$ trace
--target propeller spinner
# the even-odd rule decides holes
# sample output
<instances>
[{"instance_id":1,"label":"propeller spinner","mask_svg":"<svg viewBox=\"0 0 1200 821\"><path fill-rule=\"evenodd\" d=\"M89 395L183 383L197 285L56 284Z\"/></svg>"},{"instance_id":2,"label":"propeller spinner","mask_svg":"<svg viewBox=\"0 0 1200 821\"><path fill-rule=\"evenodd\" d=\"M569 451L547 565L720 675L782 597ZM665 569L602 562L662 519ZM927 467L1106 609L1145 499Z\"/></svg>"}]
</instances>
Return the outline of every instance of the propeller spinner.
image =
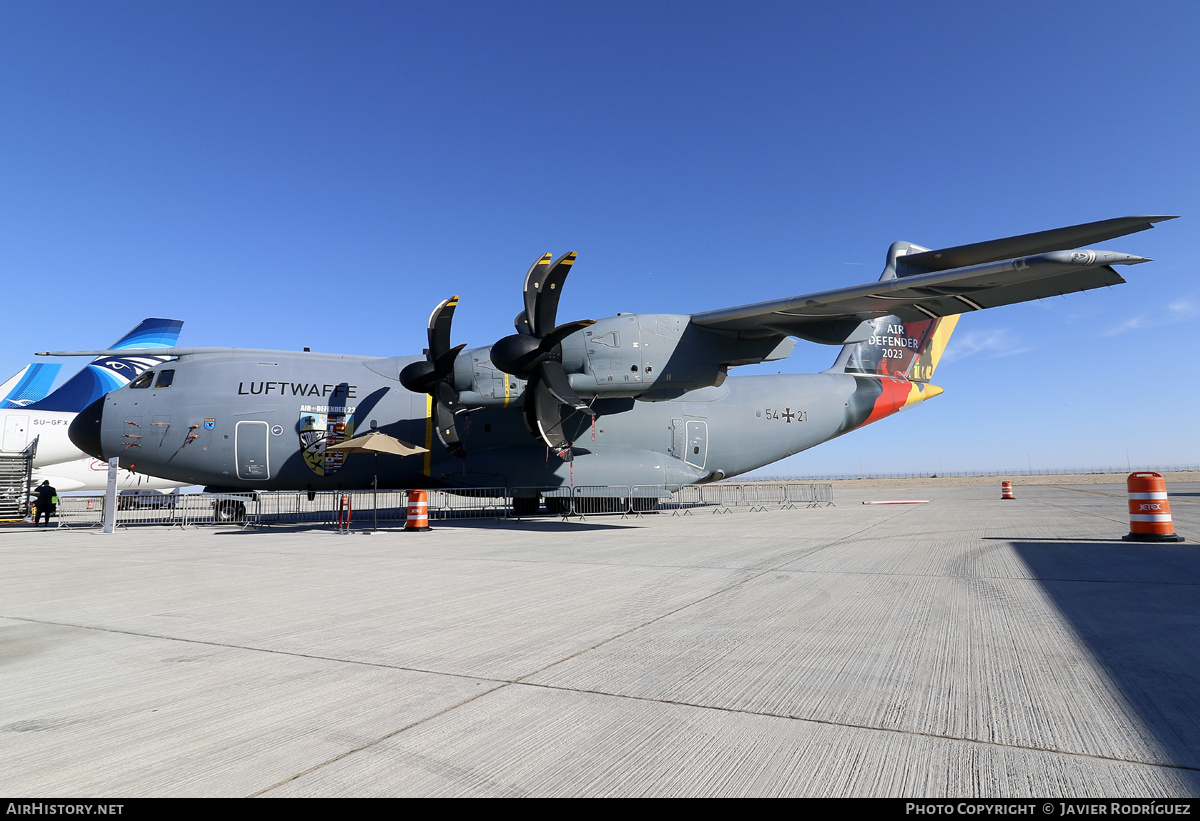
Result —
<instances>
[{"instance_id":1,"label":"propeller spinner","mask_svg":"<svg viewBox=\"0 0 1200 821\"><path fill-rule=\"evenodd\" d=\"M425 361L411 363L400 371L400 381L405 388L416 393L427 393L435 399L435 417L439 439L455 456L463 456L464 450L456 430L454 415L458 405L458 393L454 387L454 361L465 344L450 348L452 318L458 302L458 296L454 296L440 303L431 314L428 325L428 347Z\"/></svg>"},{"instance_id":2,"label":"propeller spinner","mask_svg":"<svg viewBox=\"0 0 1200 821\"><path fill-rule=\"evenodd\" d=\"M565 460L571 460L570 443L563 434L558 406L563 405L594 418L596 414L572 389L562 363L561 341L572 334L595 323L591 320L578 320L555 327L556 314L563 284L577 255L570 251L551 264L552 254L546 253L528 270L524 287L525 310L514 320L517 333L499 340L491 349L491 361L501 370L526 381L524 415L527 427Z\"/></svg>"}]
</instances>

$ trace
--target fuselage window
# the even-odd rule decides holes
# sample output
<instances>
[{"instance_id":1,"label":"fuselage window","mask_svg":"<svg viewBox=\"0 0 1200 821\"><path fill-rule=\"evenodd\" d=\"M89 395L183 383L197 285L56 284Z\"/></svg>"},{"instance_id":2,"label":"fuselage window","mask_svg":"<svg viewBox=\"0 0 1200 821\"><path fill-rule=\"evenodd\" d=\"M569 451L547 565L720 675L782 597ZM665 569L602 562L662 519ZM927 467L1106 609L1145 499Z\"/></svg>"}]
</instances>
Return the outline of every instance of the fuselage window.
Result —
<instances>
[{"instance_id":1,"label":"fuselage window","mask_svg":"<svg viewBox=\"0 0 1200 821\"><path fill-rule=\"evenodd\" d=\"M152 383L154 375L154 371L147 371L141 375L130 384L130 388L138 389L143 388L148 388Z\"/></svg>"},{"instance_id":2,"label":"fuselage window","mask_svg":"<svg viewBox=\"0 0 1200 821\"><path fill-rule=\"evenodd\" d=\"M156 388L163 388L170 387L173 381L174 373L173 369L161 371L155 385Z\"/></svg>"}]
</instances>

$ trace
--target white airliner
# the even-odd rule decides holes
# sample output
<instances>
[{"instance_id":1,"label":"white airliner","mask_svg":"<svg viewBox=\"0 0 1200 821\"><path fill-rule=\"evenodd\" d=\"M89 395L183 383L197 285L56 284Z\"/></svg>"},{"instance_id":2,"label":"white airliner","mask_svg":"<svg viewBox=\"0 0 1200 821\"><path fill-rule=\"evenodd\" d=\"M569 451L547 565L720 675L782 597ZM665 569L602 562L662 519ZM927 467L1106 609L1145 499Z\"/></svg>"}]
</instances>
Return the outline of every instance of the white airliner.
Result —
<instances>
[{"instance_id":1,"label":"white airliner","mask_svg":"<svg viewBox=\"0 0 1200 821\"><path fill-rule=\"evenodd\" d=\"M106 489L108 464L82 453L68 438L67 430L79 411L108 392L126 384L139 373L170 359L146 355L122 356L114 354L97 358L52 393L44 395L48 385L45 366L31 365L0 386L4 399L0 404L0 456L21 453L36 439L33 476L34 486L47 479L60 492ZM179 320L148 318L119 340L111 350L166 348L176 345L182 324ZM182 483L159 479L122 468L117 479L120 489L159 489L179 487Z\"/></svg>"}]
</instances>

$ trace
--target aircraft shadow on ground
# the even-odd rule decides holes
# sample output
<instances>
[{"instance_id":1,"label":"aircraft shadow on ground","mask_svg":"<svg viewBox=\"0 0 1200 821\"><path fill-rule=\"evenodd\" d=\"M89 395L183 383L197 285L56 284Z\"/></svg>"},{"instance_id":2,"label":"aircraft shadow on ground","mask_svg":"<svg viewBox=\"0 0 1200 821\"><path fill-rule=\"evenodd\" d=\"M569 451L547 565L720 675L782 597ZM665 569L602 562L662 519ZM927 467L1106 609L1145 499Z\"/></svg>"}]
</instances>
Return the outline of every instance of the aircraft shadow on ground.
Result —
<instances>
[{"instance_id":1,"label":"aircraft shadow on ground","mask_svg":"<svg viewBox=\"0 0 1200 821\"><path fill-rule=\"evenodd\" d=\"M1177 775L1189 785L1190 795L1200 794L1200 552L1194 545L1063 539L1040 541L1009 541L1062 614L1172 762L1181 768Z\"/></svg>"}]
</instances>

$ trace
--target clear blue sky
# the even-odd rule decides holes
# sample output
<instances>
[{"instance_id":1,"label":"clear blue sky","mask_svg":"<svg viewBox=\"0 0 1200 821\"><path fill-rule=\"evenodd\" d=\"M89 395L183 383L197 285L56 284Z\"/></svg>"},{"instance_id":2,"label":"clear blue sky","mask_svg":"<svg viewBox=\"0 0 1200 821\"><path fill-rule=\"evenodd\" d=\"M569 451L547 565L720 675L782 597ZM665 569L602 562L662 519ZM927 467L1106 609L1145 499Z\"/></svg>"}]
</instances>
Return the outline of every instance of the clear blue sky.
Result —
<instances>
[{"instance_id":1,"label":"clear blue sky","mask_svg":"<svg viewBox=\"0 0 1200 821\"><path fill-rule=\"evenodd\" d=\"M1102 247L1154 257L1157 262L1122 270L1130 285L966 316L935 379L947 392L925 405L794 458L777 469L790 473L1124 465L1200 463L1195 417L1200 398L1189 352L1200 305L1196 268L1200 199L1198 148L1200 3L962 3L86 2L1 2L0 7L0 261L8 308L0 354L0 379L18 370L37 350L106 346L146 315L185 319L181 344L288 348L385 355L421 352L428 313L441 298L461 294L454 341L483 346L510 332L525 269L541 252L580 252L558 316L563 320L632 311L693 312L875 280L891 240L938 247L1129 214L1180 214L1183 218ZM837 350L805 343L772 370L803 372L827 368Z\"/></svg>"}]
</instances>

